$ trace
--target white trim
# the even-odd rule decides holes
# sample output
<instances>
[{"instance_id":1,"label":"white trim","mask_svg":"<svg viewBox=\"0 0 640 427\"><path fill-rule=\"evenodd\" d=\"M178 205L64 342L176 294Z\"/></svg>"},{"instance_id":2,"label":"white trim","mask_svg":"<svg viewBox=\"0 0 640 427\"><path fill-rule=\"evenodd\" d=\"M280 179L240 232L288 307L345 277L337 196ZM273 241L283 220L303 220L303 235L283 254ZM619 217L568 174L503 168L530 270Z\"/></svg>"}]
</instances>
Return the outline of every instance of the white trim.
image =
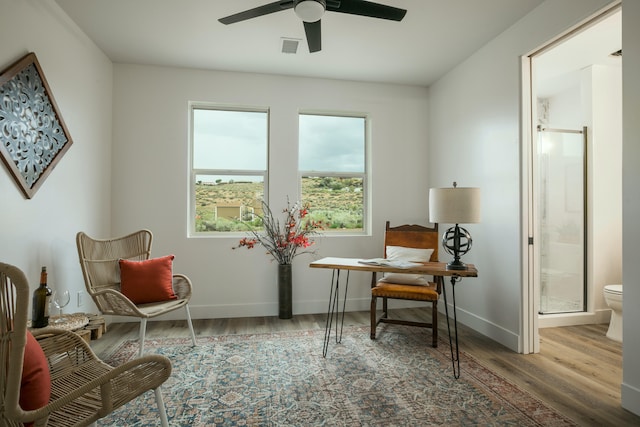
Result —
<instances>
[{"instance_id":1,"label":"white trim","mask_svg":"<svg viewBox=\"0 0 640 427\"><path fill-rule=\"evenodd\" d=\"M337 230L327 229L323 231L326 236L339 235L370 236L372 232L371 197L372 189L370 184L371 168L371 116L367 113L346 111L310 110L300 110L298 113L298 139L300 136L300 116L309 116L341 117L345 118L363 119L364 123L364 170L360 172L313 171L302 170L298 164L298 197L302 201L302 193L301 182L303 176L316 177L357 178L362 179L362 207L363 211L362 220L362 229L354 230ZM298 149L300 149L300 139L298 141Z\"/></svg>"},{"instance_id":2,"label":"white trim","mask_svg":"<svg viewBox=\"0 0 640 427\"><path fill-rule=\"evenodd\" d=\"M611 313L611 309L602 309L594 312L561 313L557 314L553 314L537 315L539 328L543 328L567 326L593 324L608 323L610 319Z\"/></svg>"},{"instance_id":3,"label":"white trim","mask_svg":"<svg viewBox=\"0 0 640 427\"><path fill-rule=\"evenodd\" d=\"M240 176L255 176L263 178L263 199L268 202L269 184L269 174L270 130L271 112L269 108L265 107L230 105L224 105L215 103L188 101L188 108L189 133L188 138L188 172L187 191L188 195L187 218L187 238L214 237L228 237L236 234L225 232L200 232L196 230L196 215L197 211L195 191L196 179L197 175ZM194 143L195 125L194 114L195 110L204 110L228 112L249 113L262 113L266 115L265 169L257 170L244 170L236 169L232 170L218 169L203 169L194 168Z\"/></svg>"},{"instance_id":4,"label":"white trim","mask_svg":"<svg viewBox=\"0 0 640 427\"><path fill-rule=\"evenodd\" d=\"M537 280L535 273L540 267L535 265L538 259L534 255L535 246L528 245L528 237L533 237L535 245L540 236L534 235L535 229L533 225L535 221L536 210L534 194L536 190L533 184L533 169L537 166L529 167L535 160L533 153L534 145L533 135L534 129L533 123L537 121L535 108L532 104L535 91L532 80L531 58L552 48L577 33L583 31L621 7L621 0L617 0L596 12L586 19L554 37L542 45L531 51L521 57L521 74L522 78L521 87L522 100L521 111L521 151L522 169L521 174L522 184L521 189L522 213L521 222L523 272L522 277L521 326L521 344L523 353L536 353L540 351L540 339L538 330L542 323L549 324L550 320L543 320L538 316L539 298L539 292ZM602 319L604 315L593 313L579 313L582 317L564 314L556 317L563 316L567 318L566 322L578 320L578 324L585 319L591 319L590 323L602 323L597 319Z\"/></svg>"},{"instance_id":5,"label":"white trim","mask_svg":"<svg viewBox=\"0 0 640 427\"><path fill-rule=\"evenodd\" d=\"M624 409L629 411L635 414L640 414L640 389L634 387L624 382L623 382L621 386L622 405L621 405Z\"/></svg>"},{"instance_id":6,"label":"white trim","mask_svg":"<svg viewBox=\"0 0 640 427\"><path fill-rule=\"evenodd\" d=\"M532 161L533 151L532 134L532 125L533 121L531 79L531 58L527 56L521 56L521 77L522 81L521 102L522 115L521 124L521 139L522 143L521 158L521 203L522 223L521 242L522 264L522 284L521 301L522 313L519 349L526 354L539 352L539 339L537 319L533 314L537 313L535 301L534 268L530 268L534 260L533 253L533 245L529 245L529 238L533 238L533 217L530 213L533 202L533 171L529 166Z\"/></svg>"},{"instance_id":7,"label":"white trim","mask_svg":"<svg viewBox=\"0 0 640 427\"><path fill-rule=\"evenodd\" d=\"M457 307L457 320L459 324L463 324L468 327L518 353L523 353L521 339L520 335L475 314ZM442 304L439 304L439 311L444 313L444 303L441 298ZM453 307L449 303L449 313L452 318L453 315ZM447 319L443 316L438 321L444 323ZM451 319L451 327L453 333L453 319Z\"/></svg>"}]
</instances>

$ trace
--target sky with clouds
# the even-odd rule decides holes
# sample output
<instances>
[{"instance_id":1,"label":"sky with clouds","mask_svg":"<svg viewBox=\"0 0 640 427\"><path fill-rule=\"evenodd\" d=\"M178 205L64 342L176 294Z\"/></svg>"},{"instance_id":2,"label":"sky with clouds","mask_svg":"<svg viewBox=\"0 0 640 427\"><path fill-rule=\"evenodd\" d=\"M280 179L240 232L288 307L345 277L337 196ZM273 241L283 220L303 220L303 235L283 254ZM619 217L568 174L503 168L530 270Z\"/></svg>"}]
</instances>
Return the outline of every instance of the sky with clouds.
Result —
<instances>
[{"instance_id":1,"label":"sky with clouds","mask_svg":"<svg viewBox=\"0 0 640 427\"><path fill-rule=\"evenodd\" d=\"M238 170L263 170L267 168L268 112L256 112L194 109L194 168L199 169ZM364 172L365 128L365 119L361 117L349 117L301 114L299 124L300 145L299 150L300 170L308 172Z\"/></svg>"}]
</instances>

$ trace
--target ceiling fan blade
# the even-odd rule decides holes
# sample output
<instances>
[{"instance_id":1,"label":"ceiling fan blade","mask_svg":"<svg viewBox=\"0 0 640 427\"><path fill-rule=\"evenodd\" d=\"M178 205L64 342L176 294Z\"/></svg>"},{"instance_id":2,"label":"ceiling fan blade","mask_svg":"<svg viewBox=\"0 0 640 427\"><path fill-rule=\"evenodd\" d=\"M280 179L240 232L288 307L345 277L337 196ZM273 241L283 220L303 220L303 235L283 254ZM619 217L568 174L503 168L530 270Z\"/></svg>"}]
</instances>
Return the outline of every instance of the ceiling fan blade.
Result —
<instances>
[{"instance_id":1,"label":"ceiling fan blade","mask_svg":"<svg viewBox=\"0 0 640 427\"><path fill-rule=\"evenodd\" d=\"M310 53L317 52L321 50L321 20L317 20L319 21L308 23L310 22L303 22L308 45Z\"/></svg>"},{"instance_id":2,"label":"ceiling fan blade","mask_svg":"<svg viewBox=\"0 0 640 427\"><path fill-rule=\"evenodd\" d=\"M330 11L363 16L397 21L401 21L406 14L407 10L372 2L363 0L342 0L339 2L327 1L326 10Z\"/></svg>"},{"instance_id":3,"label":"ceiling fan blade","mask_svg":"<svg viewBox=\"0 0 640 427\"><path fill-rule=\"evenodd\" d=\"M294 4L294 0L281 0L283 1L278 1L254 8L225 17L219 19L220 22L226 25L273 13L293 8Z\"/></svg>"}]
</instances>

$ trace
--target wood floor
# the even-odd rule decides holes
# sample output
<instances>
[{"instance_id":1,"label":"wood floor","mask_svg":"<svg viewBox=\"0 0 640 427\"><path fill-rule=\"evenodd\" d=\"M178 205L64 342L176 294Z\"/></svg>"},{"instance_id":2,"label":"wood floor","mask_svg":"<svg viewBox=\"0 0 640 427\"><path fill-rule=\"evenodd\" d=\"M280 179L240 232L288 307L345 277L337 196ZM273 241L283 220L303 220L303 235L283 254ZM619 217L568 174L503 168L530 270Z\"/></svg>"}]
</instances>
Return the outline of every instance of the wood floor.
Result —
<instances>
[{"instance_id":1,"label":"wood floor","mask_svg":"<svg viewBox=\"0 0 640 427\"><path fill-rule=\"evenodd\" d=\"M484 365L525 389L550 406L574 420L579 426L640 426L640 417L625 410L620 406L622 373L622 345L604 337L608 325L592 325L541 329L541 350L540 354L524 355L518 354L461 325L459 329L460 349L473 356ZM194 327L197 336L204 336L315 329L324 329L326 314L294 316L292 320L281 320L275 317L199 320L194 320ZM91 342L92 347L99 356L103 357L111 352L123 339L137 339L138 323L118 323L109 325L108 331L101 339ZM189 337L185 321L148 322L146 338L179 337ZM345 325L369 325L369 312L346 313ZM430 309L402 309L402 316L411 320L430 320ZM440 321L440 335L447 336L446 322Z\"/></svg>"}]
</instances>

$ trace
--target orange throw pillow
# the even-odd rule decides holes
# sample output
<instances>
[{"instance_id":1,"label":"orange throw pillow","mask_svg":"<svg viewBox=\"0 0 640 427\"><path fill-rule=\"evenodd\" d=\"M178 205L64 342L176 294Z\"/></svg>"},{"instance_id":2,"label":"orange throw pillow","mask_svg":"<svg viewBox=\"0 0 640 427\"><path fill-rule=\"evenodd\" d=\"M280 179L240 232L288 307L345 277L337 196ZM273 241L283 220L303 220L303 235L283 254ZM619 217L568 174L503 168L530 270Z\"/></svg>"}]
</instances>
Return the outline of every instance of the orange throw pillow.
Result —
<instances>
[{"instance_id":1,"label":"orange throw pillow","mask_svg":"<svg viewBox=\"0 0 640 427\"><path fill-rule=\"evenodd\" d=\"M50 401L51 383L48 361L40 345L31 333L27 329L20 390L19 402L20 406L23 410L35 410L44 407ZM32 426L34 423L25 423L25 426Z\"/></svg>"},{"instance_id":2,"label":"orange throw pillow","mask_svg":"<svg viewBox=\"0 0 640 427\"><path fill-rule=\"evenodd\" d=\"M165 301L177 299L172 286L172 262L175 255L170 255L141 261L136 261L121 259L119 261L121 277L121 292L135 304L140 304Z\"/></svg>"}]
</instances>

